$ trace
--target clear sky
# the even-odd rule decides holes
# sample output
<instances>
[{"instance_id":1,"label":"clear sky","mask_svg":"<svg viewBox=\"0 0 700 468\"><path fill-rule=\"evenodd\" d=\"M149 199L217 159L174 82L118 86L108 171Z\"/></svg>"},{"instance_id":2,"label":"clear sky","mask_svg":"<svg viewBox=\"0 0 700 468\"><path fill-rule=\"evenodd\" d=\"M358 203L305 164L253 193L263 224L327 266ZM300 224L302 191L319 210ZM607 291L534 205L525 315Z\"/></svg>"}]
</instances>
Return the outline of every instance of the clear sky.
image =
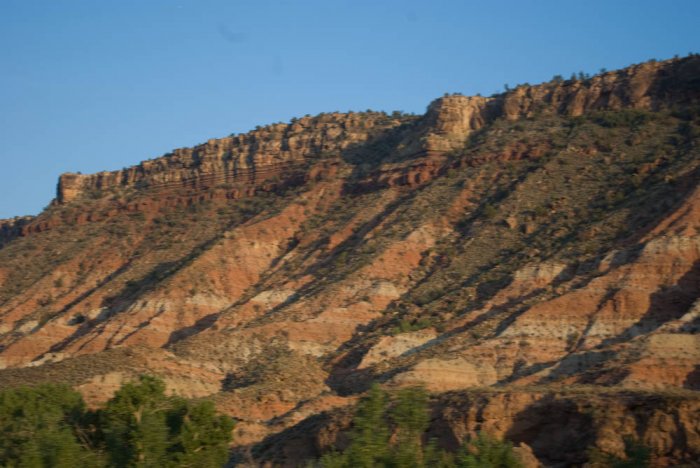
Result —
<instances>
[{"instance_id":1,"label":"clear sky","mask_svg":"<svg viewBox=\"0 0 700 468\"><path fill-rule=\"evenodd\" d=\"M662 59L700 51L700 0L532 0L509 1L371 0L0 0L0 218L37 213L53 198L59 173L116 170L182 147L305 114L366 109L423 113L428 103L445 92L488 95L503 89L503 84L535 83L580 71L595 73L601 68L614 69L652 58Z\"/></svg>"}]
</instances>

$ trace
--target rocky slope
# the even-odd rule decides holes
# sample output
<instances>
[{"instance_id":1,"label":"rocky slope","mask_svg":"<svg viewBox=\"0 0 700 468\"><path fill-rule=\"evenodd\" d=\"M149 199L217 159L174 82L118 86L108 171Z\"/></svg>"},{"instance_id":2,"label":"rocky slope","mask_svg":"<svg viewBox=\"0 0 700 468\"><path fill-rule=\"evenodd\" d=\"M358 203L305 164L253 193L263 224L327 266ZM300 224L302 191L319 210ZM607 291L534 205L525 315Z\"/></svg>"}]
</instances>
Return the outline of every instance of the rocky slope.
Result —
<instances>
[{"instance_id":1,"label":"rocky slope","mask_svg":"<svg viewBox=\"0 0 700 468\"><path fill-rule=\"evenodd\" d=\"M588 446L619 453L623 434L634 436L653 448L658 464L687 463L700 457L700 334L700 58L693 56L662 62L651 62L581 80L558 80L489 97L444 96L430 104L425 116L375 113L323 114L216 140L114 172L61 175L56 200L38 217L0 221L0 386L61 379L81 390L91 404L104 400L124 380L144 371L162 376L172 390L190 397L212 397L220 408L240 421L236 428L237 461L250 458L292 464L337 440L347 409L375 380L390 388L422 384L434 393L434 430L446 447L482 428L527 444L545 464L583 464ZM578 433L576 449L561 444L546 433ZM550 414L560 410L581 416L553 420ZM300 433L305 443L284 445Z\"/></svg>"}]
</instances>

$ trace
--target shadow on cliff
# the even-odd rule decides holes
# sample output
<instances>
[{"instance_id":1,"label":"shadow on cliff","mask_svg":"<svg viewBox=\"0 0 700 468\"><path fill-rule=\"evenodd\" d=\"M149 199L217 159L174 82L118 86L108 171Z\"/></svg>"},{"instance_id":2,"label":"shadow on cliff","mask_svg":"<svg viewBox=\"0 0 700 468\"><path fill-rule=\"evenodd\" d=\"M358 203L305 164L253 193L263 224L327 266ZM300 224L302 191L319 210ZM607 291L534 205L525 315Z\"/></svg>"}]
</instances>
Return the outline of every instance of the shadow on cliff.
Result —
<instances>
[{"instance_id":1,"label":"shadow on cliff","mask_svg":"<svg viewBox=\"0 0 700 468\"><path fill-rule=\"evenodd\" d=\"M61 351L71 342L75 339L87 333L97 325L106 320L112 314L101 312L95 319L87 320L81 315L77 315L71 319L70 323L74 325L79 324L78 329L58 343L54 344L45 354L53 353ZM58 316L62 315L103 287L120 276L128 270L133 263L129 260L116 270L108 275L93 287L81 294L62 308L56 315ZM36 358L35 360L40 360L43 355Z\"/></svg>"},{"instance_id":2,"label":"shadow on cliff","mask_svg":"<svg viewBox=\"0 0 700 468\"><path fill-rule=\"evenodd\" d=\"M692 372L688 374L683 384L684 388L687 388L693 390L700 390L700 364L697 364Z\"/></svg>"},{"instance_id":3,"label":"shadow on cliff","mask_svg":"<svg viewBox=\"0 0 700 468\"><path fill-rule=\"evenodd\" d=\"M232 453L228 466L238 466L249 463L245 466L263 466L267 462L276 466L280 460L293 460L301 462L319 457L323 451L332 446L342 450L349 444L349 437L343 432L351 425L352 413L341 408L310 416L293 426L275 434L266 437L260 442L256 444L239 448Z\"/></svg>"},{"instance_id":4,"label":"shadow on cliff","mask_svg":"<svg viewBox=\"0 0 700 468\"><path fill-rule=\"evenodd\" d=\"M648 309L639 321L617 336L604 340L600 346L608 346L632 339L636 336L652 332L666 323L680 318L689 311L694 302L700 297L700 260L694 262L690 269L681 277L675 285L664 287L651 295Z\"/></svg>"},{"instance_id":5,"label":"shadow on cliff","mask_svg":"<svg viewBox=\"0 0 700 468\"><path fill-rule=\"evenodd\" d=\"M417 154L400 158L398 156L400 154L399 148L403 140L420 125L424 118L424 116L405 122L378 134L363 142L359 142L348 145L340 154L341 159L345 162L360 169L369 170L375 170L382 164L388 162L396 162L418 156Z\"/></svg>"},{"instance_id":6,"label":"shadow on cliff","mask_svg":"<svg viewBox=\"0 0 700 468\"><path fill-rule=\"evenodd\" d=\"M419 166L426 166L425 156L429 156L420 141L421 128L426 122L426 115L419 118L403 123L364 142L351 144L341 152L340 158L352 167L351 175L345 180L342 191L343 195L350 195L370 192L395 186L417 186L422 184L432 177L422 173ZM440 173L447 171L448 166L432 168ZM382 171L382 165L394 165ZM405 165L394 166L398 163L409 163Z\"/></svg>"},{"instance_id":7,"label":"shadow on cliff","mask_svg":"<svg viewBox=\"0 0 700 468\"><path fill-rule=\"evenodd\" d=\"M540 461L552 463L564 464L568 466L577 465L583 463L587 460L586 450L595 440L595 433L592 416L582 411L575 402L569 400L557 398L553 395L549 394L531 404L514 416L512 425L505 434L505 438L517 444L524 443L531 447L535 455Z\"/></svg>"},{"instance_id":8,"label":"shadow on cliff","mask_svg":"<svg viewBox=\"0 0 700 468\"><path fill-rule=\"evenodd\" d=\"M443 333L417 348L412 350L412 354L459 335L471 332L471 335L465 335L463 340L477 342L485 338L494 338L502 333L531 307L531 302L547 292L547 288L538 288L525 294L511 298L504 303L492 307L474 319L459 327ZM387 372L377 372L373 368L357 369L364 356L374 344L373 340L368 343L363 335L356 335L340 347L340 351L346 352L337 362L333 363L326 384L340 394L347 395L367 390L373 381L387 381L399 373L409 370L411 366L398 366ZM478 298L469 310L478 310L484 307L487 300L513 280L512 274L508 274L502 278L488 284L480 284L477 293ZM557 364L560 361L550 361L519 369L518 374L502 380L498 384L505 384L522 377L534 374ZM558 274L550 285L555 288L573 278L578 265L571 265ZM490 323L495 321L493 331L482 336L482 326ZM382 325L378 319L368 324L362 329L372 330ZM475 273L472 278L467 279L462 285L473 283L483 273ZM620 262L631 259L629 255L620 255Z\"/></svg>"},{"instance_id":9,"label":"shadow on cliff","mask_svg":"<svg viewBox=\"0 0 700 468\"><path fill-rule=\"evenodd\" d=\"M146 293L152 290L158 283L167 279L188 265L222 238L220 234L210 239L199 244L183 257L175 261L161 263L157 265L139 279L128 281L120 291L104 299L101 305L103 312L95 318L82 322L77 330L69 336L52 346L48 353L54 353L62 350L75 340L101 326L114 316L127 310L132 306ZM104 285L122 274L130 267L131 260L105 279L102 283L64 307L63 313ZM156 314L138 325L135 330L114 344L110 339L108 346L122 343L132 335L148 325L152 319L162 314L166 310L162 308Z\"/></svg>"},{"instance_id":10,"label":"shadow on cliff","mask_svg":"<svg viewBox=\"0 0 700 468\"><path fill-rule=\"evenodd\" d=\"M652 294L650 298L650 305L646 312L639 321L621 333L603 341L594 349L582 352L572 352L559 360L545 363L539 363L521 370L501 383L506 383L534 374L552 366L553 368L550 373L544 378L542 382L550 382L576 374L581 374L594 382L601 364L614 361L619 355L618 350L607 350L606 347L613 346L630 340L639 335L651 333L666 323L678 319L688 312L690 308L700 294L700 261L697 261L679 280L676 285L662 289ZM615 383L626 376L624 369L608 369L614 371L608 377L615 381L607 383ZM694 373L688 376L685 386L689 388L694 388L688 385L699 385L694 376L698 373L697 368ZM617 291L611 291L601 303L611 299ZM594 316L586 329L590 329L595 323ZM581 335L580 341L585 340L586 332Z\"/></svg>"},{"instance_id":11,"label":"shadow on cliff","mask_svg":"<svg viewBox=\"0 0 700 468\"><path fill-rule=\"evenodd\" d=\"M622 446L625 440L638 441L652 449L652 459L681 462L697 460L697 447L692 443L695 426L697 399L693 396L664 395L630 391L608 393L549 394L528 406L513 417L513 422L504 437L516 443L523 442L532 448L535 455L546 466L579 466L589 460L588 448L595 448Z\"/></svg>"},{"instance_id":12,"label":"shadow on cliff","mask_svg":"<svg viewBox=\"0 0 700 468\"><path fill-rule=\"evenodd\" d=\"M291 305L324 289L328 282L337 281L350 274L363 266L363 262L359 261L348 263L341 261L340 255L348 252L352 253L364 244L366 235L383 222L402 205L417 195L412 191L401 195L384 207L381 212L356 227L353 233L298 274L299 278L309 275L315 276L318 280L310 282L299 288L297 292L258 318L254 323L271 319L275 315ZM303 264L327 245L329 240L327 236L320 239L314 244L307 248L306 252L298 257L299 262ZM258 283L264 284L264 279ZM376 251L371 255L377 255Z\"/></svg>"}]
</instances>

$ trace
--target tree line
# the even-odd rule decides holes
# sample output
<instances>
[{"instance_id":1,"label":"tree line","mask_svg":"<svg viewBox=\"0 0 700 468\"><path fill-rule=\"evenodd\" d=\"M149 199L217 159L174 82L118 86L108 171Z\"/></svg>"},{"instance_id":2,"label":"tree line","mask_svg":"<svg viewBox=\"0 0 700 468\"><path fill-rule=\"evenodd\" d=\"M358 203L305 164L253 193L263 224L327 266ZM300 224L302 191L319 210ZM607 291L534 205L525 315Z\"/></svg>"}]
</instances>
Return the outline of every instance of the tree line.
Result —
<instances>
[{"instance_id":1,"label":"tree line","mask_svg":"<svg viewBox=\"0 0 700 468\"><path fill-rule=\"evenodd\" d=\"M150 376L141 376L137 381L126 383L100 409L88 409L80 394L65 385L49 384L0 390L0 466L24 468L161 467L221 467L228 461L233 423L230 418L216 413L211 401L189 401L179 397L166 395L164 381ZM335 449L306 464L310 468L516 468L524 466L509 443L482 432L468 440L454 453L441 449L426 436L430 420L427 394L422 388L406 388L391 394L375 384L357 406L351 425L348 446L341 451ZM589 449L589 464L595 467L634 468L650 466L650 449L632 439L627 439L624 459Z\"/></svg>"}]
</instances>

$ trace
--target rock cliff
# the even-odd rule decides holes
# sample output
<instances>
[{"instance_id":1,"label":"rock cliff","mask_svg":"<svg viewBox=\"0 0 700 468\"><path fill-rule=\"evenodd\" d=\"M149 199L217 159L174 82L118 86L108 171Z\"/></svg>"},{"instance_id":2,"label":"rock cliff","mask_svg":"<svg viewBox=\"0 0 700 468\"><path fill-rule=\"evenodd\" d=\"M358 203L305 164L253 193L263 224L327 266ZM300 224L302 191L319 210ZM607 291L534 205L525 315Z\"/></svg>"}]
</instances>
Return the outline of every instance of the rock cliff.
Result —
<instances>
[{"instance_id":1,"label":"rock cliff","mask_svg":"<svg viewBox=\"0 0 700 468\"><path fill-rule=\"evenodd\" d=\"M65 381L83 392L91 405L107 399L120 383L144 371L163 377L172 392L213 399L220 410L237 418L236 450L279 461L289 449L287 436L301 433L309 454L341 439L342 424L316 424L328 415L345 414L373 381L389 389L422 384L434 394L435 430L448 446L482 428L527 444L544 463L584 463L588 446L618 454L622 435L632 435L652 447L657 464L686 463L699 453L696 415L700 380L700 58L693 56L661 62L650 62L584 79L558 80L489 97L449 95L433 101L423 116L371 112L321 115L263 127L246 134L211 140L120 171L61 175L56 200L40 215L0 223L0 386L31 384L43 380ZM581 434L574 449L548 434Z\"/></svg>"},{"instance_id":2,"label":"rock cliff","mask_svg":"<svg viewBox=\"0 0 700 468\"><path fill-rule=\"evenodd\" d=\"M62 205L89 194L96 196L102 191L130 188L164 191L181 189L204 190L227 184L245 187L259 185L272 178L280 178L292 167L322 158L339 157L348 149L372 139L378 139L391 130L411 122L419 128L410 131L398 146L405 157L427 152L443 152L463 147L469 134L500 117L512 120L530 117L539 112L552 112L575 117L596 110L657 109L697 100L699 96L697 77L700 72L698 60L688 59L662 62L651 62L585 79L560 80L535 86L521 85L506 93L488 98L452 95L437 99L429 105L426 114L419 119L404 115L388 116L382 113L325 114L317 117L303 117L289 124L275 124L244 134L211 140L193 148L178 149L169 154L123 170L87 175L67 173L59 178L56 201Z\"/></svg>"},{"instance_id":3,"label":"rock cliff","mask_svg":"<svg viewBox=\"0 0 700 468\"><path fill-rule=\"evenodd\" d=\"M33 218L32 216L22 216L9 219L0 220L0 246L9 241L21 235L23 231L22 227L31 222Z\"/></svg>"},{"instance_id":4,"label":"rock cliff","mask_svg":"<svg viewBox=\"0 0 700 468\"><path fill-rule=\"evenodd\" d=\"M277 124L258 129L245 134L210 140L193 148L178 149L162 157L143 162L136 166L117 171L89 175L73 174L62 174L58 181L57 203L64 204L88 195L98 195L104 191L124 189L148 189L156 193L181 190L203 191L221 186L229 185L243 188L262 186L266 180L281 178L296 166L332 155L337 156L347 148L364 142L411 119L402 115L393 118L383 113L369 113L343 114L331 113L313 117L304 117L287 124Z\"/></svg>"}]
</instances>

